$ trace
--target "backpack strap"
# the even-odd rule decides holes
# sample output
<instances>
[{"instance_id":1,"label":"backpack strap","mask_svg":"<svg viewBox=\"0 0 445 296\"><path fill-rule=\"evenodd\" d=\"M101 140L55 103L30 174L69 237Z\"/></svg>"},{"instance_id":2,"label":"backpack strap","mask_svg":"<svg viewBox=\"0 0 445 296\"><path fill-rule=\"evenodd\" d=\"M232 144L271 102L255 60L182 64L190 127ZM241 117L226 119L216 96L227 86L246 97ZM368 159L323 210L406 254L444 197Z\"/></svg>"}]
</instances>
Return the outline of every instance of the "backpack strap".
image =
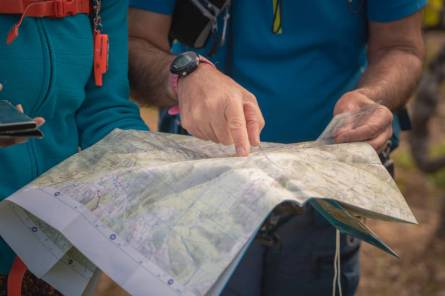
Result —
<instances>
[{"instance_id":1,"label":"backpack strap","mask_svg":"<svg viewBox=\"0 0 445 296\"><path fill-rule=\"evenodd\" d=\"M62 18L68 16L79 14L90 14L90 0L45 0L41 1L29 0L0 0L0 14L25 14L31 17L45 17Z\"/></svg>"},{"instance_id":2,"label":"backpack strap","mask_svg":"<svg viewBox=\"0 0 445 296\"><path fill-rule=\"evenodd\" d=\"M22 294L22 285L25 274L27 270L26 266L21 259L17 256L14 261L12 268L8 276L7 285L7 296L21 296Z\"/></svg>"}]
</instances>

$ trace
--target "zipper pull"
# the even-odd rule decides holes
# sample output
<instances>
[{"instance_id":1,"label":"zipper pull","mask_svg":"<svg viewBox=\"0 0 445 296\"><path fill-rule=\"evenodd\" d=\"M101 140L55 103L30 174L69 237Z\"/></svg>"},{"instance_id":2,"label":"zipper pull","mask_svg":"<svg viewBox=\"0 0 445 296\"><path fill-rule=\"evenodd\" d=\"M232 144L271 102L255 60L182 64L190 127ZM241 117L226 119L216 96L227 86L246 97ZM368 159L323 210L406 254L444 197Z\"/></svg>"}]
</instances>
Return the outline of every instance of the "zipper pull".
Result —
<instances>
[{"instance_id":1,"label":"zipper pull","mask_svg":"<svg viewBox=\"0 0 445 296\"><path fill-rule=\"evenodd\" d=\"M25 10L20 19L11 29L8 34L6 42L8 46L9 45L12 44L19 34L19 29L23 21L26 16L27 11L30 5L29 4Z\"/></svg>"},{"instance_id":2,"label":"zipper pull","mask_svg":"<svg viewBox=\"0 0 445 296\"><path fill-rule=\"evenodd\" d=\"M12 44L17 37L18 37L19 33L19 29L20 25L19 24L15 24L8 33L6 42L8 46L9 45Z\"/></svg>"}]
</instances>

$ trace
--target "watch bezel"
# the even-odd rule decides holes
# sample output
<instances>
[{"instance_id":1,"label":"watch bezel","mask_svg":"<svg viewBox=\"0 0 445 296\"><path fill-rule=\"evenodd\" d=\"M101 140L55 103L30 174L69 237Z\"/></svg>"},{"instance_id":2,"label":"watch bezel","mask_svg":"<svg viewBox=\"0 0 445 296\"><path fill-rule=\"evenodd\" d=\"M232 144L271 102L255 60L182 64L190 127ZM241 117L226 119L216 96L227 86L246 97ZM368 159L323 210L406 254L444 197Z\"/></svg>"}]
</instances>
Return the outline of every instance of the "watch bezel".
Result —
<instances>
[{"instance_id":1,"label":"watch bezel","mask_svg":"<svg viewBox=\"0 0 445 296\"><path fill-rule=\"evenodd\" d=\"M199 63L199 57L196 53L192 51L188 51L181 54L176 57L171 64L170 68L170 72L174 74L178 75L182 77L186 76L194 71L198 67ZM189 57L190 61L186 64L182 66L179 66L179 60L185 57Z\"/></svg>"}]
</instances>

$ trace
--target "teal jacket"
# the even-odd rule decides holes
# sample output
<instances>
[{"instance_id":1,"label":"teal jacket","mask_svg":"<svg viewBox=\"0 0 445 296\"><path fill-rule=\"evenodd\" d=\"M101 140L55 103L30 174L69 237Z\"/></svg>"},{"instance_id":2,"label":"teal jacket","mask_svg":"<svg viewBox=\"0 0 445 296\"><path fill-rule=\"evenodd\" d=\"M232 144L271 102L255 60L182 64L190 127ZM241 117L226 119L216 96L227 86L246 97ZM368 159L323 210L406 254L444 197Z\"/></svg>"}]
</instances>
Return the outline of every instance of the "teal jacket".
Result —
<instances>
[{"instance_id":1,"label":"teal jacket","mask_svg":"<svg viewBox=\"0 0 445 296\"><path fill-rule=\"evenodd\" d=\"M8 31L18 20L19 16L0 14L0 81L4 89L0 93L0 99L7 99L16 104L22 104L26 113L34 117L41 116L46 119L46 124L42 127L45 137L41 140L31 140L27 143L6 148L0 148L0 200L2 200L46 171L78 151L95 143L115 128L144 130L148 128L140 118L137 107L128 100L129 94L127 72L128 57L127 14L127 0L102 0L102 18L105 33L109 34L110 42L109 69L104 78L104 85L100 88L95 86L93 70L93 49L92 30L89 15L78 15L62 19L36 18L27 17L22 24L19 37L9 47L5 42ZM0 274L7 274L15 255L0 237Z\"/></svg>"}]
</instances>

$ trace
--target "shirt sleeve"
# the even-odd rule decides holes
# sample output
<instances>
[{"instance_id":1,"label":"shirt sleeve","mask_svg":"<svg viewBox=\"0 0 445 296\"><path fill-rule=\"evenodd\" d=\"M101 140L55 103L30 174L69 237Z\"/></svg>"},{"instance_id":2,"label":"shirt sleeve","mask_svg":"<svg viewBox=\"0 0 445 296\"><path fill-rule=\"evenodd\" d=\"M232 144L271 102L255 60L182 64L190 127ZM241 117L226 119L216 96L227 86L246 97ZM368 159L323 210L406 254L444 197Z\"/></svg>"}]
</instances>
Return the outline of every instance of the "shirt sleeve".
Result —
<instances>
[{"instance_id":1,"label":"shirt sleeve","mask_svg":"<svg viewBox=\"0 0 445 296\"><path fill-rule=\"evenodd\" d=\"M420 10L427 4L428 0L367 0L368 16L368 20L376 22L390 22L402 19L411 15L415 13Z\"/></svg>"},{"instance_id":2,"label":"shirt sleeve","mask_svg":"<svg viewBox=\"0 0 445 296\"><path fill-rule=\"evenodd\" d=\"M175 8L176 0L130 0L129 2L129 6L133 8L137 8L146 10L162 14L169 15L173 14L174 8Z\"/></svg>"},{"instance_id":3,"label":"shirt sleeve","mask_svg":"<svg viewBox=\"0 0 445 296\"><path fill-rule=\"evenodd\" d=\"M132 102L129 99L128 64L128 45L127 14L128 0L113 0L109 1L105 1L102 7L101 13L103 28L103 32L109 35L109 67L107 72L103 78L103 87L96 87L93 72L86 87L86 99L76 113L76 119L79 132L79 137L80 147L83 149L95 143L100 140L115 128L126 129L146 130L148 129L140 116L138 107Z\"/></svg>"}]
</instances>

